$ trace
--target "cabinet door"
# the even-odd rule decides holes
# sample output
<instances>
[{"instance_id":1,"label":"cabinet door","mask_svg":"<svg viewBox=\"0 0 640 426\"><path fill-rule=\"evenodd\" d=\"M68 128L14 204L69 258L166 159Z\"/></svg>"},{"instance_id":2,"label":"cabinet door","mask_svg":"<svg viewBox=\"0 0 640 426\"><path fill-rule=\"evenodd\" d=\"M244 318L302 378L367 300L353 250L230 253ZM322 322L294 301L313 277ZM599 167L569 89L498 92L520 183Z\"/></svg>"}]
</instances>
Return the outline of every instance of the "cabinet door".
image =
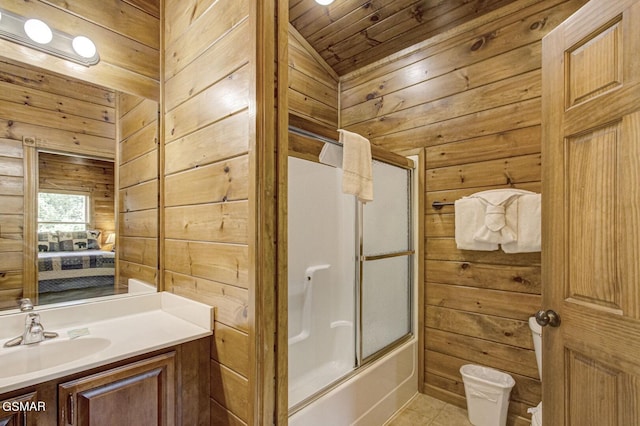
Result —
<instances>
[{"instance_id":1,"label":"cabinet door","mask_svg":"<svg viewBox=\"0 0 640 426\"><path fill-rule=\"evenodd\" d=\"M59 425L93 426L130 425L175 425L175 352L171 352L65 383L59 385Z\"/></svg>"},{"instance_id":2,"label":"cabinet door","mask_svg":"<svg viewBox=\"0 0 640 426\"><path fill-rule=\"evenodd\" d=\"M36 392L31 393L8 399L0 402L0 426L19 426L36 425L35 415L31 415L30 412L38 409L36 398Z\"/></svg>"}]
</instances>

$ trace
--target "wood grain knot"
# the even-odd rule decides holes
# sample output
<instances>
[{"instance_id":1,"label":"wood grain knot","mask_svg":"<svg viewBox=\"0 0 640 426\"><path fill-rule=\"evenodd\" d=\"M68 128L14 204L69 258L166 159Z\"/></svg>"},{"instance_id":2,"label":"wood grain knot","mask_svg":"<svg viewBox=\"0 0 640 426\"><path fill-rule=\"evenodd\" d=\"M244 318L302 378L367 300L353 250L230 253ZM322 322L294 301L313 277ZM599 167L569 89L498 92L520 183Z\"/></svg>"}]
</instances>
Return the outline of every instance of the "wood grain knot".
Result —
<instances>
[{"instance_id":1,"label":"wood grain knot","mask_svg":"<svg viewBox=\"0 0 640 426\"><path fill-rule=\"evenodd\" d=\"M544 28L546 24L547 20L547 18L544 18L544 19L534 22L530 25L529 29L533 31L538 30L540 30Z\"/></svg>"},{"instance_id":2,"label":"wood grain knot","mask_svg":"<svg viewBox=\"0 0 640 426\"><path fill-rule=\"evenodd\" d=\"M474 43L471 47L471 51L475 51L474 52L480 49L485 43L485 39L483 38L481 38L474 42Z\"/></svg>"},{"instance_id":3,"label":"wood grain knot","mask_svg":"<svg viewBox=\"0 0 640 426\"><path fill-rule=\"evenodd\" d=\"M490 33L482 36L477 40L475 41L471 47L471 51L476 51L480 49L485 46L486 42L487 43L494 38L495 38L496 34L494 33Z\"/></svg>"},{"instance_id":4,"label":"wood grain knot","mask_svg":"<svg viewBox=\"0 0 640 426\"><path fill-rule=\"evenodd\" d=\"M423 22L423 18L424 12L421 6L419 4L418 6L413 8L410 13L411 13L412 18L416 20L419 24Z\"/></svg>"}]
</instances>

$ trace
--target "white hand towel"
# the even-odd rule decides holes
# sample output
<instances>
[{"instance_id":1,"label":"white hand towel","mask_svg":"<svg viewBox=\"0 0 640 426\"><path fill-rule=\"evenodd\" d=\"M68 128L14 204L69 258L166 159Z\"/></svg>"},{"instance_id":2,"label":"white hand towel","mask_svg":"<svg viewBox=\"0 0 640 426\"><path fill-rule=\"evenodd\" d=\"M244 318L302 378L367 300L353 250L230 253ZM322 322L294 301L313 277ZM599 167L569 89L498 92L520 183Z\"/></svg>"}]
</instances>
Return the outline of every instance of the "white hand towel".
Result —
<instances>
[{"instance_id":1,"label":"white hand towel","mask_svg":"<svg viewBox=\"0 0 640 426\"><path fill-rule=\"evenodd\" d=\"M516 241L510 243L502 244L502 248L505 253L514 253L537 252L541 251L541 194L530 193L520 196L517 201L518 220L517 231L518 237Z\"/></svg>"},{"instance_id":2,"label":"white hand towel","mask_svg":"<svg viewBox=\"0 0 640 426\"><path fill-rule=\"evenodd\" d=\"M356 195L361 202L365 203L373 200L372 156L371 155L371 149L369 140L355 133L344 130L338 130L340 137L340 141L343 145L343 193Z\"/></svg>"},{"instance_id":3,"label":"white hand towel","mask_svg":"<svg viewBox=\"0 0 640 426\"><path fill-rule=\"evenodd\" d=\"M329 143L325 143L319 155L319 162L324 164L338 168L342 168L343 160L343 148L339 146Z\"/></svg>"},{"instance_id":4,"label":"white hand towel","mask_svg":"<svg viewBox=\"0 0 640 426\"><path fill-rule=\"evenodd\" d=\"M499 246L497 243L485 242L478 241L474 239L475 232L483 226L485 222L485 207L479 198L464 197L455 201L455 240L458 249L463 250L491 251L498 250Z\"/></svg>"}]
</instances>

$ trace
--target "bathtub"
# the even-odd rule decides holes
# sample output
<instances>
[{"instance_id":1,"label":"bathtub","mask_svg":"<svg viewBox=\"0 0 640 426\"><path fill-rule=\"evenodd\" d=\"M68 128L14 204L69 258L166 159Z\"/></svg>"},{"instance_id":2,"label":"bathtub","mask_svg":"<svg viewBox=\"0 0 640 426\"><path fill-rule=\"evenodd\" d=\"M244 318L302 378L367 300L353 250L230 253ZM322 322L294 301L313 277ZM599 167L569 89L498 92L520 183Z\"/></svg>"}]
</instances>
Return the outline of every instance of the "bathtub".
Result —
<instances>
[{"instance_id":1,"label":"bathtub","mask_svg":"<svg viewBox=\"0 0 640 426\"><path fill-rule=\"evenodd\" d=\"M415 336L409 340L377 360L360 368L357 373L306 406L289 416L289 426L334 426L351 425L372 426L383 425L392 415L406 404L417 392L418 385L417 364L417 340Z\"/></svg>"}]
</instances>

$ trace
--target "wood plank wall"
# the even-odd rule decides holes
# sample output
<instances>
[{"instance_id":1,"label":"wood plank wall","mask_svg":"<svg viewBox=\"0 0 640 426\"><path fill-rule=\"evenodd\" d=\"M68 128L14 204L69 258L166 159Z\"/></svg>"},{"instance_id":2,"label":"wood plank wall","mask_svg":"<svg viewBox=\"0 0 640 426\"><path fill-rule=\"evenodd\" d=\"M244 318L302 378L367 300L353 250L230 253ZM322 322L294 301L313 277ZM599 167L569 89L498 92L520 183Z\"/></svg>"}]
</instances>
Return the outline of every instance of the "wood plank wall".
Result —
<instances>
[{"instance_id":1,"label":"wood plank wall","mask_svg":"<svg viewBox=\"0 0 640 426\"><path fill-rule=\"evenodd\" d=\"M23 16L41 19L54 28L72 35L80 34L91 38L96 44L101 61L96 65L89 67L78 65L69 66L69 62L54 57L4 40L0 40L0 49L3 57L37 66L58 73L129 93L133 93L154 100L159 100L159 82L160 68L159 51L160 39L159 0L124 0L116 1L90 0L48 0L34 1L21 0L2 3L2 8Z\"/></svg>"},{"instance_id":2,"label":"wood plank wall","mask_svg":"<svg viewBox=\"0 0 640 426\"><path fill-rule=\"evenodd\" d=\"M250 339L256 339L249 325L249 216L249 149L254 118L249 111L254 62L251 39L255 36L255 29L250 26L250 0L165 0L164 55L164 162L162 174L164 253L161 258L165 290L216 306L211 365L211 424L216 425L247 425L254 402L250 397Z\"/></svg>"},{"instance_id":3,"label":"wood plank wall","mask_svg":"<svg viewBox=\"0 0 640 426\"><path fill-rule=\"evenodd\" d=\"M39 190L68 191L84 192L90 194L90 229L101 230L100 243L104 245L107 234L115 232L115 193L114 166L113 162L74 156L56 154L41 152L38 156L38 165Z\"/></svg>"},{"instance_id":4,"label":"wood plank wall","mask_svg":"<svg viewBox=\"0 0 640 426\"><path fill-rule=\"evenodd\" d=\"M116 244L116 251L118 258L117 291L125 292L128 286L128 278L136 278L158 286L159 202L159 194L158 115L158 102L129 94L119 93L117 107L119 120L118 124L118 234Z\"/></svg>"},{"instance_id":5,"label":"wood plank wall","mask_svg":"<svg viewBox=\"0 0 640 426\"><path fill-rule=\"evenodd\" d=\"M0 65L0 138L0 179L3 183L0 196L0 284L0 306L15 306L15 300L22 297L23 281L23 231L24 215L35 218L35 212L25 212L24 187L24 175L31 172L24 169L23 138L34 138L38 148L74 154L94 156L113 159L115 150L115 96L112 90L70 79L32 67L2 59ZM105 228L114 226L104 223ZM105 220L113 222L113 218Z\"/></svg>"},{"instance_id":6,"label":"wood plank wall","mask_svg":"<svg viewBox=\"0 0 640 426\"><path fill-rule=\"evenodd\" d=\"M326 125L333 129L338 129L338 83L339 79L337 75L304 39L291 24L289 30L289 82L288 86L289 114L317 124Z\"/></svg>"},{"instance_id":7,"label":"wood plank wall","mask_svg":"<svg viewBox=\"0 0 640 426\"><path fill-rule=\"evenodd\" d=\"M462 406L466 403L459 369L463 364L474 363L495 367L511 374L517 382L511 397L509 424L526 424L526 409L541 401L541 391L527 318L541 307L540 253L507 255L501 251L489 252L459 251L455 247L453 206L434 211L430 204L435 200L451 201L481 190L510 187L540 191L541 38L583 4L584 0L544 0L537 2L520 0L508 13L496 11L490 19L424 43L403 55L397 55L341 79L341 118L343 127L367 136L376 144L400 153L411 153L422 149L426 150L425 257L425 392Z\"/></svg>"}]
</instances>

